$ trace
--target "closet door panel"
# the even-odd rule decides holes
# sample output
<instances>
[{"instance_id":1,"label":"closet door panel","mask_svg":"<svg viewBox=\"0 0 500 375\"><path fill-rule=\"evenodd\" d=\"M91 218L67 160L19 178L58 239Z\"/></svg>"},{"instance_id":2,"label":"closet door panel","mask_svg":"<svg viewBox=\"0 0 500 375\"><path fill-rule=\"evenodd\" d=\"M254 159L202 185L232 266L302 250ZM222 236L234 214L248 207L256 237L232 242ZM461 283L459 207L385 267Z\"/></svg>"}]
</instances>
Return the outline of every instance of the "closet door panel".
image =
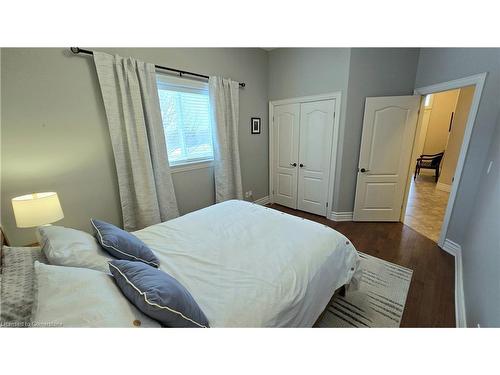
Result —
<instances>
[{"instance_id":1,"label":"closet door panel","mask_svg":"<svg viewBox=\"0 0 500 375\"><path fill-rule=\"evenodd\" d=\"M274 108L273 134L274 136L274 174L273 178L274 194L274 202L292 208L297 208L297 181L298 159L299 136L300 104L281 105Z\"/></svg>"},{"instance_id":2,"label":"closet door panel","mask_svg":"<svg viewBox=\"0 0 500 375\"><path fill-rule=\"evenodd\" d=\"M329 183L334 119L334 100L326 100L324 101L302 103L300 110L300 127L299 156L297 204L298 209L324 216L326 213L326 204L328 201L328 187Z\"/></svg>"}]
</instances>

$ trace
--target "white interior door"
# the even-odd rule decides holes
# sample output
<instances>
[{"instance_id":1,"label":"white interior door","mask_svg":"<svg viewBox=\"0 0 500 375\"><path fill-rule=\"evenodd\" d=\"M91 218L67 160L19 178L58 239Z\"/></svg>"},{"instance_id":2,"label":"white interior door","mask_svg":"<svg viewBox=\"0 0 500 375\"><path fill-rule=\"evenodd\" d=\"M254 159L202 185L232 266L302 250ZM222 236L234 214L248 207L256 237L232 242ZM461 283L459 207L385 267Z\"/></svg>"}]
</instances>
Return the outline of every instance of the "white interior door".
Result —
<instances>
[{"instance_id":1,"label":"white interior door","mask_svg":"<svg viewBox=\"0 0 500 375\"><path fill-rule=\"evenodd\" d=\"M354 221L399 221L414 138L420 100L420 96L397 96L395 97L375 97L366 99L357 181L354 213L353 217Z\"/></svg>"},{"instance_id":2,"label":"white interior door","mask_svg":"<svg viewBox=\"0 0 500 375\"><path fill-rule=\"evenodd\" d=\"M332 146L332 139L334 123L334 116L335 100L325 100L322 101L302 103L300 109L300 133L299 150L298 189L297 208L301 210L324 216L325 216L327 208Z\"/></svg>"},{"instance_id":3,"label":"white interior door","mask_svg":"<svg viewBox=\"0 0 500 375\"><path fill-rule=\"evenodd\" d=\"M273 131L274 137L274 179L273 183L274 189L274 202L292 208L297 208L297 180L298 160L299 138L300 106L299 102L292 104L275 106L274 111Z\"/></svg>"}]
</instances>

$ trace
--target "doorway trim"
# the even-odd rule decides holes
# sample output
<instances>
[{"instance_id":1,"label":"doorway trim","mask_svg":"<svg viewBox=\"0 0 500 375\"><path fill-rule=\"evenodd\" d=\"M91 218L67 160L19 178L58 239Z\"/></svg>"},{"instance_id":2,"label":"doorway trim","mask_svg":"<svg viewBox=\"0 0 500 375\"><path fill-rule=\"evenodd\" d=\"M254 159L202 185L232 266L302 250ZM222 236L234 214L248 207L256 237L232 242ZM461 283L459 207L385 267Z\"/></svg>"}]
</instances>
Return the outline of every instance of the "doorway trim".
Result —
<instances>
[{"instance_id":1,"label":"doorway trim","mask_svg":"<svg viewBox=\"0 0 500 375\"><path fill-rule=\"evenodd\" d=\"M475 89L466 125L454 176L442 226L438 245L446 251L453 255L456 255L445 248L445 240L446 242L449 223L455 202L458 186L460 185L463 168L478 110L485 82L487 76L487 72L477 74L453 80L414 89L414 94L423 96L431 94L461 88L468 86L474 85ZM406 186L404 202L401 213L401 221L403 221L407 206L410 185L411 183L412 173L409 173ZM417 157L415 143L418 134L421 129L421 120L422 110L419 117L415 133L415 139L413 147L412 156L408 169L410 172L412 163Z\"/></svg>"},{"instance_id":2,"label":"doorway trim","mask_svg":"<svg viewBox=\"0 0 500 375\"><path fill-rule=\"evenodd\" d=\"M311 102L326 100L335 100L334 115L334 123L331 155L330 158L330 169L328 187L328 206L326 210L326 216L328 219L333 208L333 196L335 184L335 179L340 123L341 97L341 91L322 94L282 99L269 101L269 187L269 194L270 202L274 204L274 187L273 183L274 167L274 138L273 134L274 128L274 107L280 105Z\"/></svg>"}]
</instances>

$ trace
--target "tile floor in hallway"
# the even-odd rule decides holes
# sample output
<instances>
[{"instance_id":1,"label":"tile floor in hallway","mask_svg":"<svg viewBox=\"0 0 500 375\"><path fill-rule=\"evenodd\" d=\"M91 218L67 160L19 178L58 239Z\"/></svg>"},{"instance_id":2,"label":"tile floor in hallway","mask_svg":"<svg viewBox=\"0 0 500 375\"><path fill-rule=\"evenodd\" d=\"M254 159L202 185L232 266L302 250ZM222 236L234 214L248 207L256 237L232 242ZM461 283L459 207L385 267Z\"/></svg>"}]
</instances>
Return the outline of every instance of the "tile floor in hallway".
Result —
<instances>
[{"instance_id":1,"label":"tile floor in hallway","mask_svg":"<svg viewBox=\"0 0 500 375\"><path fill-rule=\"evenodd\" d=\"M449 193L435 188L436 184L433 176L424 175L420 174L416 180L412 180L408 201L407 209L405 214L404 223L416 231L437 242L439 238L442 224L448 200Z\"/></svg>"}]
</instances>

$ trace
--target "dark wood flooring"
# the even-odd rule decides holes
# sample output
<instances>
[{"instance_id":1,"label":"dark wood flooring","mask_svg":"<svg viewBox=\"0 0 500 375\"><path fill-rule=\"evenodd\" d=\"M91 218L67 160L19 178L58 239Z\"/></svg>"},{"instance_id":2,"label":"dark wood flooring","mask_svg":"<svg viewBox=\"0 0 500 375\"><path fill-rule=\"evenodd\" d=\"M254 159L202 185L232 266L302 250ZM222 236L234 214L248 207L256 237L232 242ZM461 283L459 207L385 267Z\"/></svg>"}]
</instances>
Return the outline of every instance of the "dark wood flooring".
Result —
<instances>
[{"instance_id":1,"label":"dark wood flooring","mask_svg":"<svg viewBox=\"0 0 500 375\"><path fill-rule=\"evenodd\" d=\"M455 327L454 280L454 258L438 247L436 243L407 226L401 223L345 222L334 222L323 217L295 210L275 204L270 204L269 207L327 225L348 237L359 251L414 270L413 275L402 320L401 327Z\"/></svg>"}]
</instances>

